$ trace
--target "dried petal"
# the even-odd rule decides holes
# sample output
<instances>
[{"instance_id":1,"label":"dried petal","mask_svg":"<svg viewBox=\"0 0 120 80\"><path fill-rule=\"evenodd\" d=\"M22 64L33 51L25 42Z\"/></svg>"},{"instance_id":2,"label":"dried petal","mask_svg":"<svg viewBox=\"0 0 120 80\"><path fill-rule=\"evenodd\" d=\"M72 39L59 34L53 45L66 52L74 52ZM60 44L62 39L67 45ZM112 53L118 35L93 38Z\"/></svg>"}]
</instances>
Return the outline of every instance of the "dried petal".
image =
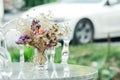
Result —
<instances>
[{"instance_id":1,"label":"dried petal","mask_svg":"<svg viewBox=\"0 0 120 80\"><path fill-rule=\"evenodd\" d=\"M16 41L16 44L22 44L24 41L22 39L18 39L20 40Z\"/></svg>"}]
</instances>

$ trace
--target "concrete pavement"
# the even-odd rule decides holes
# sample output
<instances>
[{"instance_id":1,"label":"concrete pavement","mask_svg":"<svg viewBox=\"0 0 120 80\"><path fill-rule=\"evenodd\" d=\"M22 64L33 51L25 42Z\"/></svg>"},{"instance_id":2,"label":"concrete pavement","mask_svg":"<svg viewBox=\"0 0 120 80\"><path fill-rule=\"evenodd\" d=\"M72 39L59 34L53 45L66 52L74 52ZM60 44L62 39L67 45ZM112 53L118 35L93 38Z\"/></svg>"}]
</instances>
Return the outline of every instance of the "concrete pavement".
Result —
<instances>
[{"instance_id":1,"label":"concrete pavement","mask_svg":"<svg viewBox=\"0 0 120 80\"><path fill-rule=\"evenodd\" d=\"M2 21L1 24L2 25L9 21L13 19L21 16L23 12L24 11L19 11L15 13L5 13Z\"/></svg>"}]
</instances>

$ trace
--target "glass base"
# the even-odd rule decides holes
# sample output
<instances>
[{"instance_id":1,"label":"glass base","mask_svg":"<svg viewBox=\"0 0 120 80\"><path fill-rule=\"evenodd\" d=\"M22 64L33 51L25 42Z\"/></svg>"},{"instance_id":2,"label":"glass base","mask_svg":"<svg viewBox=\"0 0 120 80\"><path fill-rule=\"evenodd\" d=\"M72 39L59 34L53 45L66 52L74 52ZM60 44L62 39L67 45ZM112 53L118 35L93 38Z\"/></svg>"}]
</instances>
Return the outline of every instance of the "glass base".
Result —
<instances>
[{"instance_id":1,"label":"glass base","mask_svg":"<svg viewBox=\"0 0 120 80\"><path fill-rule=\"evenodd\" d=\"M46 63L42 65L37 65L39 64L35 65L35 70L42 71L49 69L48 68L48 62L46 62Z\"/></svg>"},{"instance_id":2,"label":"glass base","mask_svg":"<svg viewBox=\"0 0 120 80\"><path fill-rule=\"evenodd\" d=\"M66 62L62 62L60 63L64 65L65 64L69 64Z\"/></svg>"}]
</instances>

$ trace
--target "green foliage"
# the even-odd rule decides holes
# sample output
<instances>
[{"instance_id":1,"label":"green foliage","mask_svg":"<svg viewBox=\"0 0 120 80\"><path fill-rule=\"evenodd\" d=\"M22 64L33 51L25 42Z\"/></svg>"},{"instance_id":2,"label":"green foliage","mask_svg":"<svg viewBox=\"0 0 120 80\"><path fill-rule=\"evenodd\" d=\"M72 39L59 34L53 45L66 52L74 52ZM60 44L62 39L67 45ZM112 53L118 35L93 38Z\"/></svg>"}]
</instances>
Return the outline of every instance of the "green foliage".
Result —
<instances>
[{"instance_id":1,"label":"green foliage","mask_svg":"<svg viewBox=\"0 0 120 80\"><path fill-rule=\"evenodd\" d=\"M24 8L24 9L29 8L35 6L44 4L57 1L58 0L24 0L25 3Z\"/></svg>"},{"instance_id":2,"label":"green foliage","mask_svg":"<svg viewBox=\"0 0 120 80\"><path fill-rule=\"evenodd\" d=\"M30 47L26 46L25 49L25 56L24 54L25 58L25 62L29 62L33 60L33 58L34 52L33 47Z\"/></svg>"},{"instance_id":3,"label":"green foliage","mask_svg":"<svg viewBox=\"0 0 120 80\"><path fill-rule=\"evenodd\" d=\"M19 49L11 47L10 49L9 47L8 51L11 53L11 57L13 62L18 62L20 60L20 56Z\"/></svg>"},{"instance_id":4,"label":"green foliage","mask_svg":"<svg viewBox=\"0 0 120 80\"><path fill-rule=\"evenodd\" d=\"M61 55L62 47L58 47L60 48L56 48L55 61L55 63L60 63L61 61Z\"/></svg>"}]
</instances>

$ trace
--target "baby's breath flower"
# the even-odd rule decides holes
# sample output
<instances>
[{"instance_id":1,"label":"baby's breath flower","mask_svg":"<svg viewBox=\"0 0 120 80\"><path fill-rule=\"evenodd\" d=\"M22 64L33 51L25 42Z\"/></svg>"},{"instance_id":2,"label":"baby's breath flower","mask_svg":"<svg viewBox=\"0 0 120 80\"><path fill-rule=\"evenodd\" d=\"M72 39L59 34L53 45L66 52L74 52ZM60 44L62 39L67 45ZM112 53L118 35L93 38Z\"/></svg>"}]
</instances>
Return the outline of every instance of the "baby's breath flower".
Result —
<instances>
[{"instance_id":1,"label":"baby's breath flower","mask_svg":"<svg viewBox=\"0 0 120 80\"><path fill-rule=\"evenodd\" d=\"M21 32L22 30L22 36L18 39L19 40L15 42L18 44L22 44L26 45L26 44L34 47L40 50L44 50L54 46L57 46L58 45L58 41L59 37L63 36L63 35L65 36L68 32L69 31L67 27L66 26L62 26L53 22L52 22L48 19L51 19L47 17L49 16L41 15L39 16L38 16L34 18L33 18L31 23L26 23L30 20L27 21L27 19L21 19L21 23L25 24L23 26L23 27L26 26L24 27L26 28L22 28ZM23 25L17 25L17 27L22 27L22 26ZM28 19L30 19L29 17Z\"/></svg>"}]
</instances>

